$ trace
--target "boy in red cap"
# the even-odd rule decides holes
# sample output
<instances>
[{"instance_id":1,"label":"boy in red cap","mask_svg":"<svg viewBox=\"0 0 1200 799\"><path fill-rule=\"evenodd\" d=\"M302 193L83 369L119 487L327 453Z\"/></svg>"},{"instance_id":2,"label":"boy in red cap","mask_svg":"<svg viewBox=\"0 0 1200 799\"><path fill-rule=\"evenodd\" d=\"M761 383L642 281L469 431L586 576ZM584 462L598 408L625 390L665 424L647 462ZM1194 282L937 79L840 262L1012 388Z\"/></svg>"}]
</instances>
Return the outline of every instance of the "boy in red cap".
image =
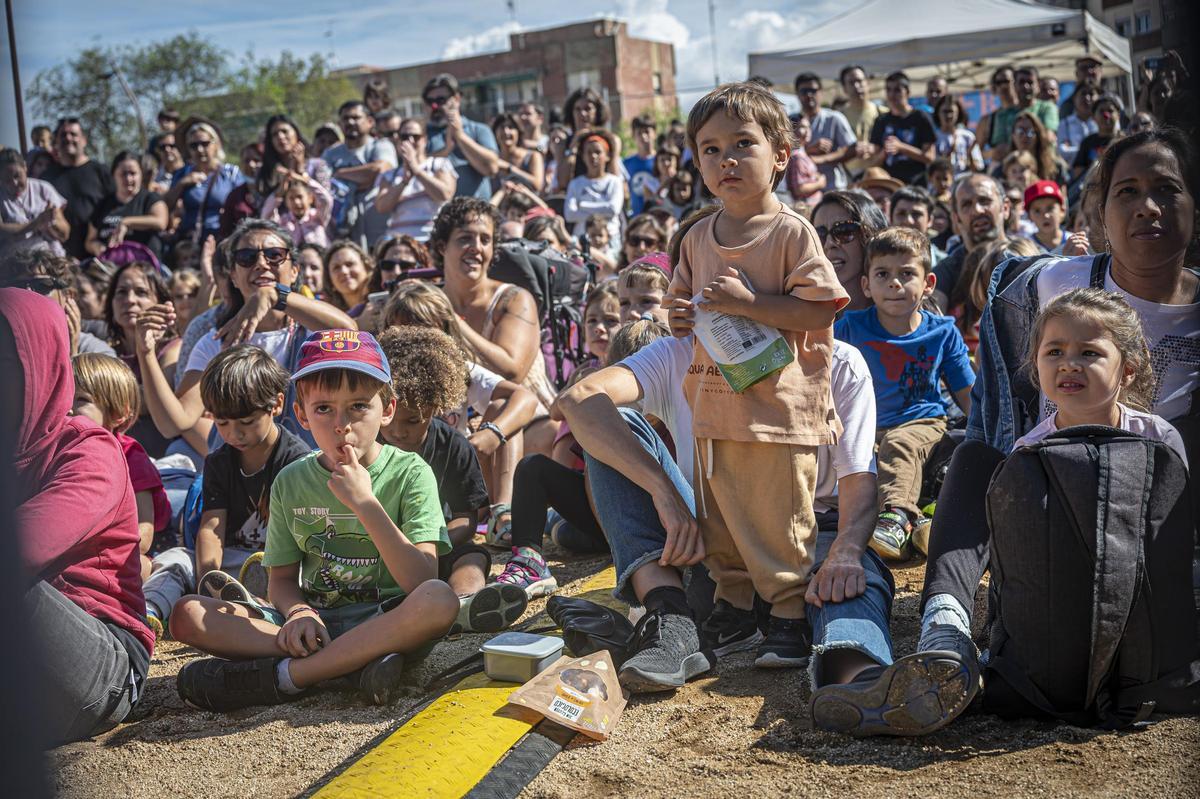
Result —
<instances>
[{"instance_id":1,"label":"boy in red cap","mask_svg":"<svg viewBox=\"0 0 1200 799\"><path fill-rule=\"evenodd\" d=\"M354 330L327 330L310 335L303 345L295 381L297 419L311 432L319 449L283 468L272 486L264 566L269 567L268 596L273 608L196 596L182 598L172 614L171 629L177 639L221 657L189 662L178 674L177 688L184 701L203 709L218 711L294 700L322 681L348 675L371 704L388 704L396 694L405 661L426 653L456 619L460 602L447 584L437 580L438 556L450 550L436 480L421 455L378 443L380 429L392 420L396 407L388 361L371 334Z\"/></svg>"},{"instance_id":2,"label":"boy in red cap","mask_svg":"<svg viewBox=\"0 0 1200 799\"><path fill-rule=\"evenodd\" d=\"M1040 180L1029 186L1024 193L1024 207L1029 220L1036 225L1037 230L1030 238L1042 251L1052 254L1061 254L1069 235L1063 228L1063 223L1066 216L1065 200L1058 184L1050 180Z\"/></svg>"}]
</instances>

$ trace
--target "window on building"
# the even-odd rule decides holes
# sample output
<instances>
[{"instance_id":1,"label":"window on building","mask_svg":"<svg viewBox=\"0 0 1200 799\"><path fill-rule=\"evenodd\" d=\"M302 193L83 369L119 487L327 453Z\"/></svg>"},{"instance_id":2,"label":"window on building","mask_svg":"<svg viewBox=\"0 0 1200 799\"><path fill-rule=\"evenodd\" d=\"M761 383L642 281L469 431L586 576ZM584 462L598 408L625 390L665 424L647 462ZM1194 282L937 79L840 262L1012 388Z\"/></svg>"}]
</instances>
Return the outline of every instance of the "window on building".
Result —
<instances>
[{"instance_id":1,"label":"window on building","mask_svg":"<svg viewBox=\"0 0 1200 799\"><path fill-rule=\"evenodd\" d=\"M1129 17L1123 17L1115 20L1114 26L1116 33L1120 36L1128 38L1132 35L1132 19Z\"/></svg>"},{"instance_id":2,"label":"window on building","mask_svg":"<svg viewBox=\"0 0 1200 799\"><path fill-rule=\"evenodd\" d=\"M600 72L597 68L588 70L582 70L568 73L567 80L567 89L569 93L581 88L588 88L599 89L601 85L600 76Z\"/></svg>"},{"instance_id":3,"label":"window on building","mask_svg":"<svg viewBox=\"0 0 1200 799\"><path fill-rule=\"evenodd\" d=\"M655 95L662 95L662 72L654 72L652 75L652 86Z\"/></svg>"},{"instance_id":4,"label":"window on building","mask_svg":"<svg viewBox=\"0 0 1200 799\"><path fill-rule=\"evenodd\" d=\"M419 97L408 97L398 99L393 102L393 106L403 117L413 117L411 116L423 117L425 113L423 100Z\"/></svg>"},{"instance_id":5,"label":"window on building","mask_svg":"<svg viewBox=\"0 0 1200 799\"><path fill-rule=\"evenodd\" d=\"M1140 12L1135 15L1135 34L1142 34L1150 32L1152 27L1150 12Z\"/></svg>"}]
</instances>

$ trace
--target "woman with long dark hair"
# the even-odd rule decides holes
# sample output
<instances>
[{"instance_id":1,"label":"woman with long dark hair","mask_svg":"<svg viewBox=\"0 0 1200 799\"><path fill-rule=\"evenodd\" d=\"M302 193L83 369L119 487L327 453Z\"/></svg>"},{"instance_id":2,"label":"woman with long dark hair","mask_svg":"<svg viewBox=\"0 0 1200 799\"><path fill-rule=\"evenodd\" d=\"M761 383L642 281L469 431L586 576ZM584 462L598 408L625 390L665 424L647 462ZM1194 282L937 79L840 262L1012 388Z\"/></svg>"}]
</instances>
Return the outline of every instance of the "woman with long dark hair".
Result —
<instances>
[{"instance_id":1,"label":"woman with long dark hair","mask_svg":"<svg viewBox=\"0 0 1200 799\"><path fill-rule=\"evenodd\" d=\"M265 198L282 186L293 180L304 182L315 181L327 191L331 188L332 170L322 158L308 156L309 145L292 119L284 114L278 114L269 118L265 126L263 141L265 142L263 156L256 183L259 195Z\"/></svg>"},{"instance_id":2,"label":"woman with long dark hair","mask_svg":"<svg viewBox=\"0 0 1200 799\"><path fill-rule=\"evenodd\" d=\"M864 274L867 246L872 238L888 225L882 210L864 193L852 190L826 192L814 210L812 220L826 257L830 260L841 284L851 298L846 310L856 310L868 307L872 304L863 291L860 278Z\"/></svg>"}]
</instances>

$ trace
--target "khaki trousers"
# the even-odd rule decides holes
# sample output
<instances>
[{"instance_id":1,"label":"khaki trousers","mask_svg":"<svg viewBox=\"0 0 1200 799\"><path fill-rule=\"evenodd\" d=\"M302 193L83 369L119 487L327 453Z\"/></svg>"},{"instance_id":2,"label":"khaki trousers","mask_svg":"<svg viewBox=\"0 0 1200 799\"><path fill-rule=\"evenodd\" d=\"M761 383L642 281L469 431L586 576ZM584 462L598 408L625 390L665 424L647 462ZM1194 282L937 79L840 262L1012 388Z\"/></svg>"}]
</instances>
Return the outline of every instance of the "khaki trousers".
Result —
<instances>
[{"instance_id":1,"label":"khaki trousers","mask_svg":"<svg viewBox=\"0 0 1200 799\"><path fill-rule=\"evenodd\" d=\"M947 421L945 417L934 417L911 421L894 427L880 429L876 432L878 484L878 504L881 512L889 508L900 508L914 517L920 513L918 503L925 463L933 448L947 432Z\"/></svg>"}]
</instances>

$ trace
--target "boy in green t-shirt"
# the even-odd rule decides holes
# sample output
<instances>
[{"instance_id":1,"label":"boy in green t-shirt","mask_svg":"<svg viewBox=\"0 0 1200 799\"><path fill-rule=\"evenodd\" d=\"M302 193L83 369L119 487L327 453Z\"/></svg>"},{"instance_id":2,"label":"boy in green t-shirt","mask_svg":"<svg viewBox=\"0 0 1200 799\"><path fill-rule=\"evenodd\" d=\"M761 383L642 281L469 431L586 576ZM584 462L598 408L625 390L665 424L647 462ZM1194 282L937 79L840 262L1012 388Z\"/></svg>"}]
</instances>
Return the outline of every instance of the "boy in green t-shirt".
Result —
<instances>
[{"instance_id":1,"label":"boy in green t-shirt","mask_svg":"<svg viewBox=\"0 0 1200 799\"><path fill-rule=\"evenodd\" d=\"M390 422L396 406L388 363L376 340L367 332L331 329L310 335L303 345L296 374L296 417L312 434L320 449L282 469L273 485L264 566L270 568L268 593L272 608L195 596L185 598L175 607L172 630L178 639L219 657L189 663L178 673L177 688L184 701L203 709L219 711L294 700L321 681L349 675L369 702L386 705L396 693L406 658L422 655L450 628L459 610L458 598L446 583L436 580L438 556L450 549L433 472L418 455L378 443L379 429Z\"/></svg>"}]
</instances>

